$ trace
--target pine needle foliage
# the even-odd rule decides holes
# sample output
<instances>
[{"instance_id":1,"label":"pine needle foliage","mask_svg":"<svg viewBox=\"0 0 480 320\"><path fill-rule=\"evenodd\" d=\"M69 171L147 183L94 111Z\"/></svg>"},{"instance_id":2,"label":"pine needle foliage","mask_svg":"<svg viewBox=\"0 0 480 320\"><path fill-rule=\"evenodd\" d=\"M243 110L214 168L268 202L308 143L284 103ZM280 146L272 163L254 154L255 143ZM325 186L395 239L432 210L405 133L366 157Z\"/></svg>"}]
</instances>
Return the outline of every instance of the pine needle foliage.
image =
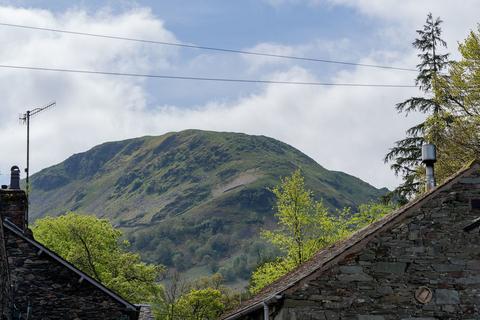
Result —
<instances>
[{"instance_id":1,"label":"pine needle foliage","mask_svg":"<svg viewBox=\"0 0 480 320\"><path fill-rule=\"evenodd\" d=\"M430 12L427 16L426 22L422 29L417 30L418 37L412 44L419 52L418 56L421 61L417 66L419 72L415 80L415 82L424 95L419 97L413 97L397 104L396 109L400 112L408 114L411 112L420 112L429 115L433 114L437 115L443 112L443 107L437 100L433 89L440 74L449 64L448 58L449 54L440 54L439 49L446 48L447 44L441 37L441 25L443 21L439 18L434 19ZM391 163L391 168L397 176L404 178L402 183L394 192L403 202L417 194L422 190L423 180L422 171L420 167L421 161L421 146L426 142L425 137L425 123L423 122L407 130L405 138L396 142L386 155L383 161Z\"/></svg>"},{"instance_id":2,"label":"pine needle foliage","mask_svg":"<svg viewBox=\"0 0 480 320\"><path fill-rule=\"evenodd\" d=\"M468 162L480 156L480 24L477 31L471 31L465 41L460 43L458 48L462 59L451 63L448 73L439 77L434 88L437 99L444 107L445 111L441 114L430 116L426 122L425 130L427 139L434 140L438 151L438 159L436 166L437 178L441 181L453 174L461 168Z\"/></svg>"}]
</instances>

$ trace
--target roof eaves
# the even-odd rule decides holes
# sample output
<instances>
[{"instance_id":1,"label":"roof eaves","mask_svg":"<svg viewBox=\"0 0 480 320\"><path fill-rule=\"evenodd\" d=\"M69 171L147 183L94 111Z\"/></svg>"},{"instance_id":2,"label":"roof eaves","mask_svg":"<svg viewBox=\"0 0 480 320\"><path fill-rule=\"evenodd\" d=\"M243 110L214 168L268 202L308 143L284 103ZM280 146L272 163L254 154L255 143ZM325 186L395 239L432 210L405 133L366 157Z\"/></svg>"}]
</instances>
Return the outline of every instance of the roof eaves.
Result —
<instances>
[{"instance_id":1,"label":"roof eaves","mask_svg":"<svg viewBox=\"0 0 480 320\"><path fill-rule=\"evenodd\" d=\"M70 263L59 256L55 253L44 246L35 240L30 238L26 236L22 230L17 226L7 219L4 220L4 225L7 229L23 239L41 251L41 252L46 254L56 261L75 273L80 277L108 295L121 304L125 305L129 310L133 310L138 311L139 307L136 306L127 301L88 275L78 269Z\"/></svg>"},{"instance_id":2,"label":"roof eaves","mask_svg":"<svg viewBox=\"0 0 480 320\"><path fill-rule=\"evenodd\" d=\"M480 161L476 159L472 161L446 180L445 182L425 193L421 196L402 207L385 216L381 219L362 229L356 232L346 239L340 241L316 253L312 258L277 280L260 292L257 296L261 296L263 291L269 294L266 296L274 296L282 293L289 289L302 280L310 276L329 263L339 257L370 236L389 225L399 217L409 210L422 204L432 196L438 193L446 187L450 185L468 171L472 169L476 166L480 166ZM233 320L245 314L246 310L253 311L259 308L264 300L262 299L255 301L253 296L253 304L247 304L222 318L222 320ZM336 252L326 256L315 264L315 268L306 274L299 272L303 266L315 261L319 257L337 247ZM296 273L295 272L299 273L297 277L291 277L294 279L287 284L280 287L276 290L272 292L267 292L269 288L273 288L283 280ZM356 240L344 247L340 244L346 244L352 239Z\"/></svg>"}]
</instances>

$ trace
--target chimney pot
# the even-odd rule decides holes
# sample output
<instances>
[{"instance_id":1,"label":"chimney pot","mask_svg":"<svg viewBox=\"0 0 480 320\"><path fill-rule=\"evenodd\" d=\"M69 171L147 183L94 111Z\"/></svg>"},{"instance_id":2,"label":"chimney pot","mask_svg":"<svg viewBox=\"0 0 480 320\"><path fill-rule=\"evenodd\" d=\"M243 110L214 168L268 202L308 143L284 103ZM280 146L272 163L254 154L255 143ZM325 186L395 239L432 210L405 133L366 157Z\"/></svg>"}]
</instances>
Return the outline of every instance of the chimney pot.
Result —
<instances>
[{"instance_id":1,"label":"chimney pot","mask_svg":"<svg viewBox=\"0 0 480 320\"><path fill-rule=\"evenodd\" d=\"M434 169L434 164L436 161L436 148L434 144L425 144L423 145L422 146L422 162L425 164L426 168L426 190L428 191L434 188L436 184L435 180Z\"/></svg>"},{"instance_id":2,"label":"chimney pot","mask_svg":"<svg viewBox=\"0 0 480 320\"><path fill-rule=\"evenodd\" d=\"M426 144L422 145L422 162L426 164L432 164L436 162L436 148L434 144Z\"/></svg>"},{"instance_id":3,"label":"chimney pot","mask_svg":"<svg viewBox=\"0 0 480 320\"><path fill-rule=\"evenodd\" d=\"M20 189L20 170L18 166L14 166L12 167L11 168L11 172L10 189L11 189L15 190Z\"/></svg>"}]
</instances>

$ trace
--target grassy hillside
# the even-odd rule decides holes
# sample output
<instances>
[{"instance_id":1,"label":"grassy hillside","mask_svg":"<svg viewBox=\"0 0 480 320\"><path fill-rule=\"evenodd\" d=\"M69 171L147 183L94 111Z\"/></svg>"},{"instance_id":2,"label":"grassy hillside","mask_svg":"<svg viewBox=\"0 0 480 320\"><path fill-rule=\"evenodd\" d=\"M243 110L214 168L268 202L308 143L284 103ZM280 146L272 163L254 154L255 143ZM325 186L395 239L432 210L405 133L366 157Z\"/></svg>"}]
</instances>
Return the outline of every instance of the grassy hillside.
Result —
<instances>
[{"instance_id":1,"label":"grassy hillside","mask_svg":"<svg viewBox=\"0 0 480 320\"><path fill-rule=\"evenodd\" d=\"M268 188L278 183L280 178L289 175L297 168L301 168L306 178L307 186L331 208L352 207L376 199L384 193L359 179L344 173L327 170L296 149L284 143L267 137L242 134L189 130L155 137L150 136L115 142L104 143L86 152L74 155L58 165L43 170L32 176L31 219L49 215L58 215L70 210L90 213L107 218L125 231L134 248L140 251L145 259L161 263L191 275L200 275L220 270L229 280L236 281L249 278L250 269L273 254L271 248L257 240L259 229L272 227L274 223L273 212L274 198Z\"/></svg>"}]
</instances>

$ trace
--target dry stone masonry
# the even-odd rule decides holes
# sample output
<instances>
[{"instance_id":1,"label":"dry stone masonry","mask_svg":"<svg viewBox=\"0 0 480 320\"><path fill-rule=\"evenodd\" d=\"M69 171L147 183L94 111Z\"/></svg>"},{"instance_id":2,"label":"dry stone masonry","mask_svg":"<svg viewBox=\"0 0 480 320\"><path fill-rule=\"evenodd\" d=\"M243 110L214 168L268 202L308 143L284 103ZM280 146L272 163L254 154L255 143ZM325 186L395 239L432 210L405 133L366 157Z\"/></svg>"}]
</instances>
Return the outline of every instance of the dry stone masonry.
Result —
<instances>
[{"instance_id":1,"label":"dry stone masonry","mask_svg":"<svg viewBox=\"0 0 480 320\"><path fill-rule=\"evenodd\" d=\"M269 319L282 320L418 320L452 319L480 320L480 205L480 165L475 163L447 183L437 188L418 202L372 226L373 232L363 231L362 238L356 240L335 253L337 257L328 256L330 261L308 262L319 269L309 272L303 266L303 277L297 277L296 282L277 291L266 288L265 294L276 294L282 297L269 306ZM262 301L254 298L254 303L245 306L234 314L224 319L264 319L263 309L254 307Z\"/></svg>"},{"instance_id":2,"label":"dry stone masonry","mask_svg":"<svg viewBox=\"0 0 480 320\"><path fill-rule=\"evenodd\" d=\"M75 272L54 260L51 256L17 234L7 229L6 234L6 244L11 273L11 279L13 288L15 305L15 315L24 319L28 313L30 319L115 319L121 320L136 319L136 309L129 310L123 305L91 283L82 278Z\"/></svg>"},{"instance_id":3,"label":"dry stone masonry","mask_svg":"<svg viewBox=\"0 0 480 320\"><path fill-rule=\"evenodd\" d=\"M2 221L1 212L0 214L0 319L10 319L11 312L12 308L10 297L11 297L10 290L10 285L9 270L7 258L6 249L4 241L4 233Z\"/></svg>"}]
</instances>

